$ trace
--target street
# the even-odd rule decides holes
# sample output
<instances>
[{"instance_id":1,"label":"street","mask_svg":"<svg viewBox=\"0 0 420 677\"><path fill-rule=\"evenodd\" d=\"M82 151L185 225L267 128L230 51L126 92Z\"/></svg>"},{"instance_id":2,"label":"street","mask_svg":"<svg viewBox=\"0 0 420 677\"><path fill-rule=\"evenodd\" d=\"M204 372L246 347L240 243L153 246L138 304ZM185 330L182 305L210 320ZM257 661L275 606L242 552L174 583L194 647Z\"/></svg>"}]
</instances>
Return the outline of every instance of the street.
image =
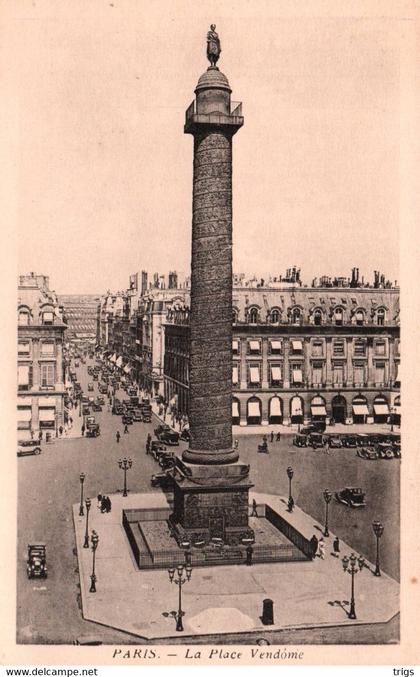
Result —
<instances>
[{"instance_id":1,"label":"street","mask_svg":"<svg viewBox=\"0 0 420 677\"><path fill-rule=\"evenodd\" d=\"M146 435L156 427L157 420L154 416L151 424L135 423L129 427L130 433L124 435L120 417L111 415L105 404L102 412L94 414L101 425L101 435L97 438L58 439L47 445L43 444L41 455L18 459L18 502L17 641L21 643L69 643L81 634L97 634L107 643L139 642L134 637L82 620L78 603L79 584L71 510L71 506L80 499L79 473L85 472L84 497L93 497L91 511L97 510L96 494L110 494L123 487L123 473L118 466L118 459L127 456L133 460L133 465L127 474L128 487L140 491L154 491L150 485L150 475L159 468L145 452ZM375 543L371 524L374 519L380 519L386 527L381 542L381 562L384 570L396 579L399 575L399 461L365 461L356 457L355 450L331 450L330 455L323 451L293 448L291 436L283 436L281 442L269 444L270 454L257 454L257 445L261 437L247 436L239 437L239 448L242 461L251 464L251 475L256 491L287 495L288 487L286 468L290 465L294 470L292 491L296 504L322 523L325 509L322 493L325 488L335 491L346 486L360 486L366 493L366 509L354 510L332 501L330 505L330 528L372 561L375 557ZM45 541L47 548L48 578L29 581L26 576L26 545ZM86 373L89 362L77 369L79 380L85 393L91 377ZM117 445L115 435L119 429L122 440ZM95 397L99 391L95 382Z\"/></svg>"}]
</instances>

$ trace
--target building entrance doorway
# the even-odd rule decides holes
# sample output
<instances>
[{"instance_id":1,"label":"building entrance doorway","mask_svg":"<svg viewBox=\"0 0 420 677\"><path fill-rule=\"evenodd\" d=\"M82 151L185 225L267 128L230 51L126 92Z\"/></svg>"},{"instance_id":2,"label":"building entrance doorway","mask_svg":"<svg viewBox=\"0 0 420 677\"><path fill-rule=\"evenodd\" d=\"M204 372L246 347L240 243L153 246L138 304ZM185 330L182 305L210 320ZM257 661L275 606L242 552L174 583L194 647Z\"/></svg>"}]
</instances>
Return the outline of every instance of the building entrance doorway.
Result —
<instances>
[{"instance_id":1,"label":"building entrance doorway","mask_svg":"<svg viewBox=\"0 0 420 677\"><path fill-rule=\"evenodd\" d=\"M332 400L332 417L336 423L345 423L347 416L347 406L346 399L340 395L336 395Z\"/></svg>"}]
</instances>

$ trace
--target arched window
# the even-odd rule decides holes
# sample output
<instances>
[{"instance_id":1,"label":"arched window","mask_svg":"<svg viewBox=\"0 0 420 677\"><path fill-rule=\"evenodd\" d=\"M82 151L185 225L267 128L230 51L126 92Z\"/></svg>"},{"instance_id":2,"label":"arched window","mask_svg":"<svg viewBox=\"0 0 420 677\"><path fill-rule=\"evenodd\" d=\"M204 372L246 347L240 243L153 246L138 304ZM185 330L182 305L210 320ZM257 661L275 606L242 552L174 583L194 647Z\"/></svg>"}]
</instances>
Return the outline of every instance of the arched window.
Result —
<instances>
[{"instance_id":1,"label":"arched window","mask_svg":"<svg viewBox=\"0 0 420 677\"><path fill-rule=\"evenodd\" d=\"M316 309L313 314L314 321L314 325L318 326L322 325L322 313L320 309Z\"/></svg>"},{"instance_id":2,"label":"arched window","mask_svg":"<svg viewBox=\"0 0 420 677\"><path fill-rule=\"evenodd\" d=\"M20 310L18 316L18 322L19 326L24 326L29 325L29 318L30 320L29 312L25 310Z\"/></svg>"},{"instance_id":3,"label":"arched window","mask_svg":"<svg viewBox=\"0 0 420 677\"><path fill-rule=\"evenodd\" d=\"M357 326L362 326L364 325L365 317L363 310L357 310L355 316L355 321Z\"/></svg>"},{"instance_id":4,"label":"arched window","mask_svg":"<svg viewBox=\"0 0 420 677\"><path fill-rule=\"evenodd\" d=\"M257 324L258 322L258 309L254 307L250 309L249 310L248 315L248 319L250 324Z\"/></svg>"},{"instance_id":5,"label":"arched window","mask_svg":"<svg viewBox=\"0 0 420 677\"><path fill-rule=\"evenodd\" d=\"M376 318L377 320L377 325L382 326L384 326L385 322L385 309L383 308L379 308L377 312Z\"/></svg>"},{"instance_id":6,"label":"arched window","mask_svg":"<svg viewBox=\"0 0 420 677\"><path fill-rule=\"evenodd\" d=\"M296 325L300 325L301 319L301 310L298 308L294 308L292 311L291 316L291 320L292 324Z\"/></svg>"},{"instance_id":7,"label":"arched window","mask_svg":"<svg viewBox=\"0 0 420 677\"><path fill-rule=\"evenodd\" d=\"M344 315L343 313L343 309L339 307L336 307L334 311L334 324L337 326L342 326L343 324Z\"/></svg>"},{"instance_id":8,"label":"arched window","mask_svg":"<svg viewBox=\"0 0 420 677\"><path fill-rule=\"evenodd\" d=\"M278 324L280 320L280 312L278 309L274 309L271 311L270 318L270 323L273 324Z\"/></svg>"}]
</instances>

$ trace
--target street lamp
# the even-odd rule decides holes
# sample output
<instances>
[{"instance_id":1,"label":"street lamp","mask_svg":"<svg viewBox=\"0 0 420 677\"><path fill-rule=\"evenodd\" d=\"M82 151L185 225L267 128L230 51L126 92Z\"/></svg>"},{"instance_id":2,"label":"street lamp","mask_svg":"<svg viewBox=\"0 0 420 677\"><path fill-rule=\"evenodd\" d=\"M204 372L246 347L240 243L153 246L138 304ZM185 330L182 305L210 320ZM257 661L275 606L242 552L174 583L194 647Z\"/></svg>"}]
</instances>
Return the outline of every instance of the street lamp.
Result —
<instances>
[{"instance_id":1,"label":"street lamp","mask_svg":"<svg viewBox=\"0 0 420 677\"><path fill-rule=\"evenodd\" d=\"M346 556L343 557L342 562L344 571L351 575L351 599L350 610L348 616L351 619L356 619L355 607L354 588L354 575L363 569L365 561L362 556L357 557L353 552L350 557Z\"/></svg>"},{"instance_id":2,"label":"street lamp","mask_svg":"<svg viewBox=\"0 0 420 677\"><path fill-rule=\"evenodd\" d=\"M79 396L79 417L81 417L82 413L82 399L80 394Z\"/></svg>"},{"instance_id":3,"label":"street lamp","mask_svg":"<svg viewBox=\"0 0 420 677\"><path fill-rule=\"evenodd\" d=\"M326 506L325 521L325 527L323 535L326 537L329 537L328 518L328 512L329 504L331 501L332 497L332 493L328 489L324 489L323 495L325 502Z\"/></svg>"},{"instance_id":4,"label":"street lamp","mask_svg":"<svg viewBox=\"0 0 420 677\"><path fill-rule=\"evenodd\" d=\"M376 537L376 564L374 574L376 576L381 576L379 556L379 542L382 535L384 531L384 527L380 521L375 520L372 524L373 530Z\"/></svg>"},{"instance_id":5,"label":"street lamp","mask_svg":"<svg viewBox=\"0 0 420 677\"><path fill-rule=\"evenodd\" d=\"M170 612L170 615L176 619L176 631L184 631L182 620L182 618L186 613L182 610L182 599L181 595L182 587L186 582L190 581L192 572L192 567L189 563L185 567L181 564L176 568L177 576L175 576L175 569L173 568L168 569L169 579L171 583L175 583L179 587L178 610Z\"/></svg>"},{"instance_id":6,"label":"street lamp","mask_svg":"<svg viewBox=\"0 0 420 677\"><path fill-rule=\"evenodd\" d=\"M83 499L83 486L85 478L85 473L81 472L79 477L81 490L80 503L79 512L79 516L84 516Z\"/></svg>"},{"instance_id":7,"label":"street lamp","mask_svg":"<svg viewBox=\"0 0 420 677\"><path fill-rule=\"evenodd\" d=\"M99 538L97 532L93 530L91 537L91 544L93 556L92 565L92 573L90 577L91 579L91 584L89 592L96 593L96 583L97 577L96 579L95 567L96 551L99 542Z\"/></svg>"},{"instance_id":8,"label":"street lamp","mask_svg":"<svg viewBox=\"0 0 420 677\"><path fill-rule=\"evenodd\" d=\"M286 471L289 481L289 489L288 508L288 512L293 512L294 502L292 495L292 480L294 473L293 469L289 466Z\"/></svg>"},{"instance_id":9,"label":"street lamp","mask_svg":"<svg viewBox=\"0 0 420 677\"><path fill-rule=\"evenodd\" d=\"M85 502L86 508L86 524L85 535L85 539L83 547L85 548L89 548L89 542L88 527L89 513L91 506L91 499L87 498Z\"/></svg>"},{"instance_id":10,"label":"street lamp","mask_svg":"<svg viewBox=\"0 0 420 677\"><path fill-rule=\"evenodd\" d=\"M124 471L124 482L123 497L127 497L128 493L127 486L127 470L131 469L132 465L133 464L131 459L124 458L124 459L118 461L118 467Z\"/></svg>"},{"instance_id":11,"label":"street lamp","mask_svg":"<svg viewBox=\"0 0 420 677\"><path fill-rule=\"evenodd\" d=\"M390 418L391 428L391 432L394 432L394 415L396 410L395 407L391 407L390 410Z\"/></svg>"}]
</instances>

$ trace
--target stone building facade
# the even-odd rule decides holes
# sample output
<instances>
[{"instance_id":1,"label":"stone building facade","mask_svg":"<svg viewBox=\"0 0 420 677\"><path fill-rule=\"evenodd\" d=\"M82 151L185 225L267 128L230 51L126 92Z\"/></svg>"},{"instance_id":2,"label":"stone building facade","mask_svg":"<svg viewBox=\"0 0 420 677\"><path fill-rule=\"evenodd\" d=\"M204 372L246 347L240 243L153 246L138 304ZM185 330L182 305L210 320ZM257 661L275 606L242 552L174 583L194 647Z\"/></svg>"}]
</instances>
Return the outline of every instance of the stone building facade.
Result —
<instances>
[{"instance_id":1,"label":"stone building facade","mask_svg":"<svg viewBox=\"0 0 420 677\"><path fill-rule=\"evenodd\" d=\"M36 439L40 431L56 434L59 427L64 424L65 370L63 347L67 327L63 315L63 311L54 292L49 289L49 280L47 276L31 273L19 277L18 296L17 416L18 439L30 439L32 433Z\"/></svg>"},{"instance_id":2,"label":"stone building facade","mask_svg":"<svg viewBox=\"0 0 420 677\"><path fill-rule=\"evenodd\" d=\"M276 288L233 288L233 303L232 380L233 384L232 423L243 425L301 423L319 419L344 423L382 423L392 418L398 424L400 416L400 372L399 288L351 287L285 287ZM189 323L188 312L168 314L165 326L165 399L170 402L176 396L180 413L188 413L188 349Z\"/></svg>"}]
</instances>

